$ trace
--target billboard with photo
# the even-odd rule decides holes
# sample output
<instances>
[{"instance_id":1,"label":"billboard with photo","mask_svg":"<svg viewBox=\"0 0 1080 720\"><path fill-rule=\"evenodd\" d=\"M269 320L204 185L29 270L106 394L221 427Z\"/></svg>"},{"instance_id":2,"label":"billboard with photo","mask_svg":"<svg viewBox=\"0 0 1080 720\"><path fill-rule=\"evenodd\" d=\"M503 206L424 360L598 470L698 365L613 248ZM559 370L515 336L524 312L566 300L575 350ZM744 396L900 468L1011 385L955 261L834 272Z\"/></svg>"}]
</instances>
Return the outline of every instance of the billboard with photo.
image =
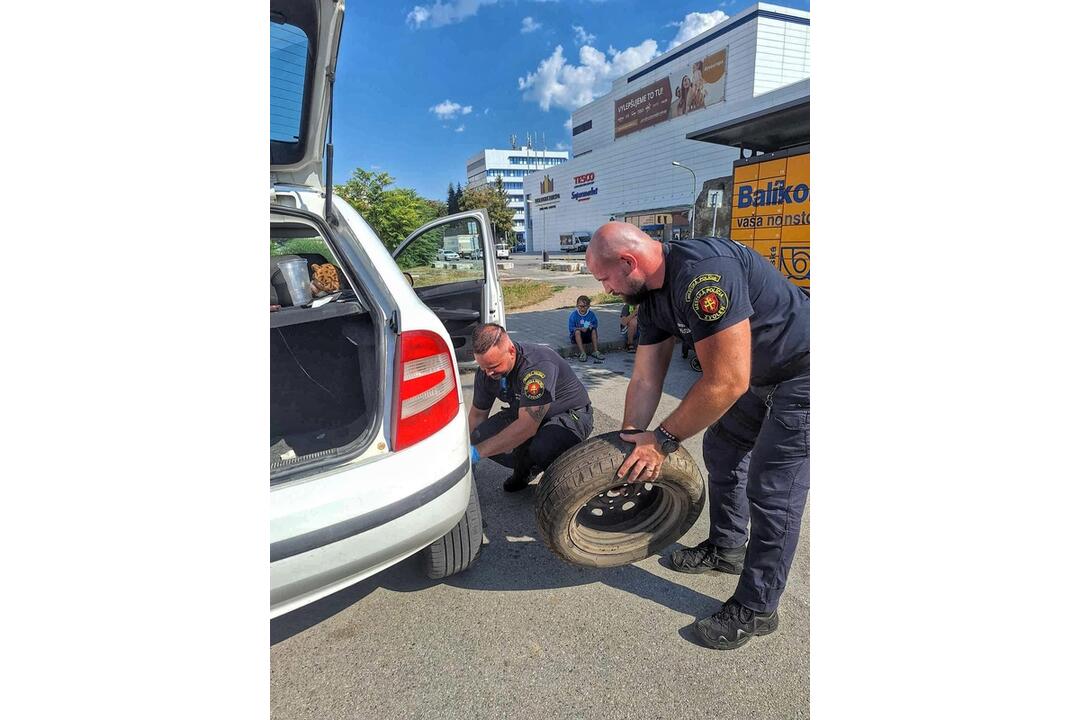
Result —
<instances>
[{"instance_id":1,"label":"billboard with photo","mask_svg":"<svg viewBox=\"0 0 1080 720\"><path fill-rule=\"evenodd\" d=\"M686 65L677 71L616 100L614 104L615 120L614 137L618 138L723 101L725 97L727 47Z\"/></svg>"}]
</instances>

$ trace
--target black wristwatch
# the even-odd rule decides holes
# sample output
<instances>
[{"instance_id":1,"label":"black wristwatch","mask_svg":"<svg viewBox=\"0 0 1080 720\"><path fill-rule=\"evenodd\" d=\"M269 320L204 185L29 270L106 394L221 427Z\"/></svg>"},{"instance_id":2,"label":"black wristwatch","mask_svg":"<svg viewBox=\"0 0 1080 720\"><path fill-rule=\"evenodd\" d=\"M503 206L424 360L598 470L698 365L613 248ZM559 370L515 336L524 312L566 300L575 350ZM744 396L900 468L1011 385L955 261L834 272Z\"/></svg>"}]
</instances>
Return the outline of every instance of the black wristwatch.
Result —
<instances>
[{"instance_id":1,"label":"black wristwatch","mask_svg":"<svg viewBox=\"0 0 1080 720\"><path fill-rule=\"evenodd\" d=\"M680 442L676 437L660 425L654 431L654 435L660 445L661 450L664 454L669 455L677 451L680 447Z\"/></svg>"}]
</instances>

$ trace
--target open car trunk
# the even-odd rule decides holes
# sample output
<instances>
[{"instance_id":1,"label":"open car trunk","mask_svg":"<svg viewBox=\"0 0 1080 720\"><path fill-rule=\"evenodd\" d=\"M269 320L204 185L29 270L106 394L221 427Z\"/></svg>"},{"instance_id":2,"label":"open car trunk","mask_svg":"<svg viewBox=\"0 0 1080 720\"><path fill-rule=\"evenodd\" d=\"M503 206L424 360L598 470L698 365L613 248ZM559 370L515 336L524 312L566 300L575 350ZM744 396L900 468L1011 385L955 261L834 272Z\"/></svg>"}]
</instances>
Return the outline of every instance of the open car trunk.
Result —
<instances>
[{"instance_id":1,"label":"open car trunk","mask_svg":"<svg viewBox=\"0 0 1080 720\"><path fill-rule=\"evenodd\" d=\"M381 369L376 357L382 343L376 341L371 316L357 303L335 303L318 309L298 308L275 314L282 319L272 324L270 331L271 370L270 415L271 470L299 462L313 455L325 455L355 443L371 428L381 401L377 380Z\"/></svg>"}]
</instances>

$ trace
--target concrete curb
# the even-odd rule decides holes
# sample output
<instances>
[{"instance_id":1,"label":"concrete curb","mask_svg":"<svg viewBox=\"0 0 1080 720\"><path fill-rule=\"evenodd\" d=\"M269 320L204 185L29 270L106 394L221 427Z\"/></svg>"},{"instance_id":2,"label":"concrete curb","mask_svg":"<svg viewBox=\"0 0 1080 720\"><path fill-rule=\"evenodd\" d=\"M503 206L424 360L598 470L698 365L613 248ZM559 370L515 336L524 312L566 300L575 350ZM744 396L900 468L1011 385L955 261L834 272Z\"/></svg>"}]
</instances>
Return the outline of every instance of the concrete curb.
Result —
<instances>
[{"instance_id":1,"label":"concrete curb","mask_svg":"<svg viewBox=\"0 0 1080 720\"><path fill-rule=\"evenodd\" d=\"M621 339L617 341L600 341L599 347L600 352L605 354L619 352L624 352L625 342ZM551 348L563 357L569 359L575 358L580 354L575 344L565 346ZM590 342L587 347L592 347Z\"/></svg>"}]
</instances>

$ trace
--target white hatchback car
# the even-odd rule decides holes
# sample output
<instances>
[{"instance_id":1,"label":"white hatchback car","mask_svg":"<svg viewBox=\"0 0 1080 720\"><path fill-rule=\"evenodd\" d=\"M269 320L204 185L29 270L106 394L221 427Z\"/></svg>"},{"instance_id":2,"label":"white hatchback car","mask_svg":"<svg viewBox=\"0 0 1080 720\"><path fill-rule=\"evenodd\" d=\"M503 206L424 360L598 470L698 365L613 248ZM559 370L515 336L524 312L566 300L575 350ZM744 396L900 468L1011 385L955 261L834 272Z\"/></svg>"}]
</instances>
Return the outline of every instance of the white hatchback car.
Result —
<instances>
[{"instance_id":1,"label":"white hatchback car","mask_svg":"<svg viewBox=\"0 0 1080 720\"><path fill-rule=\"evenodd\" d=\"M477 210L440 218L417 230L391 254L351 205L326 191L333 156L327 128L344 7L340 0L271 0L271 142L270 243L271 247L270 610L273 618L363 579L421 550L428 575L443 578L471 565L482 541L481 519L469 458L466 411L459 382L458 360L471 359L471 332L479 322L505 322L487 214ZM477 233L488 250L484 260L447 278L445 272L430 269L444 236Z\"/></svg>"}]
</instances>

